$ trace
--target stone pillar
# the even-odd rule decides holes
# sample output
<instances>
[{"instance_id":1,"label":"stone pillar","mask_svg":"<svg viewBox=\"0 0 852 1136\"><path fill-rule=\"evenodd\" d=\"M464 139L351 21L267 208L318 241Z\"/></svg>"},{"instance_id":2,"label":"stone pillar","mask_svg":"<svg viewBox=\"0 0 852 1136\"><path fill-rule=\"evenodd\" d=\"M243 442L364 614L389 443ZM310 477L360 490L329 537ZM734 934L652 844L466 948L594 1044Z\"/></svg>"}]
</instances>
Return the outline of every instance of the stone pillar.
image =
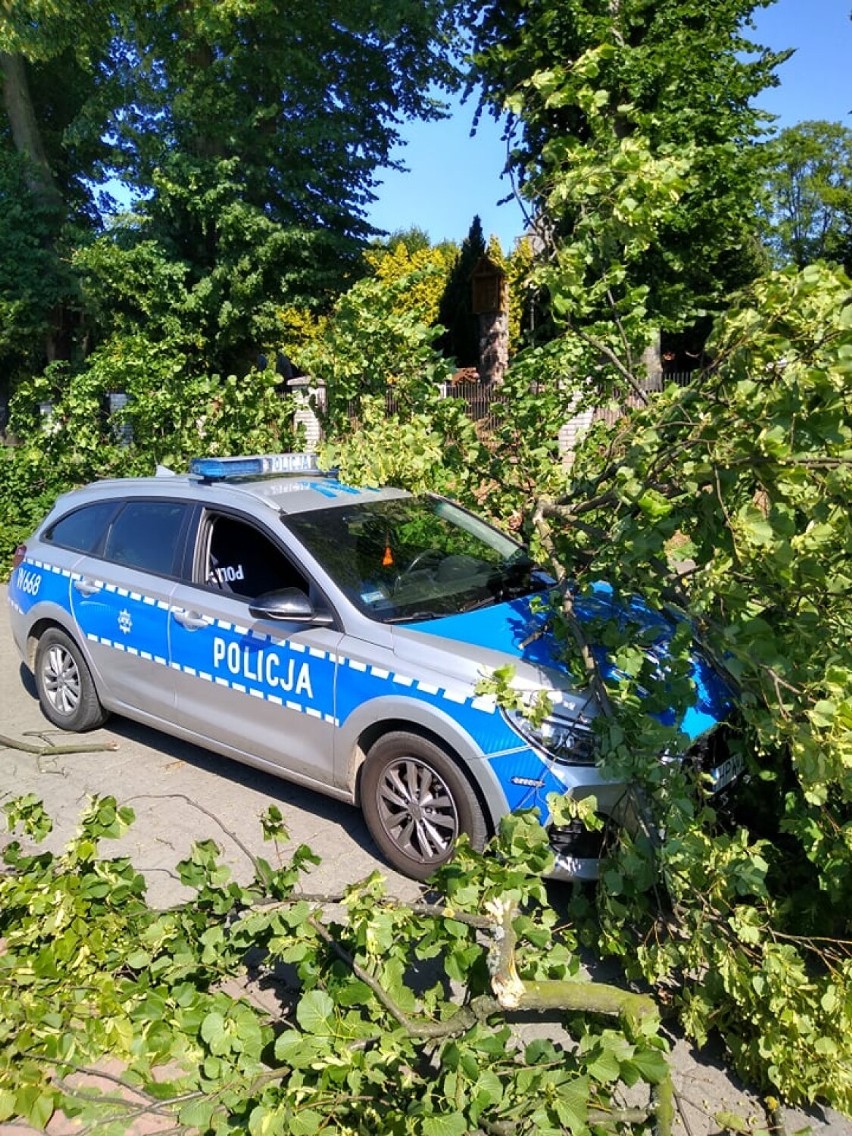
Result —
<instances>
[{"instance_id":1,"label":"stone pillar","mask_svg":"<svg viewBox=\"0 0 852 1136\"><path fill-rule=\"evenodd\" d=\"M482 313L478 314L479 328L479 374L482 382L497 386L502 383L508 364L508 313L503 311Z\"/></svg>"},{"instance_id":2,"label":"stone pillar","mask_svg":"<svg viewBox=\"0 0 852 1136\"><path fill-rule=\"evenodd\" d=\"M480 382L498 386L502 383L508 364L508 291L506 275L501 266L486 255L481 257L472 274L472 309L478 320L479 342L479 370Z\"/></svg>"},{"instance_id":3,"label":"stone pillar","mask_svg":"<svg viewBox=\"0 0 852 1136\"><path fill-rule=\"evenodd\" d=\"M325 406L325 385L314 385L309 377L301 376L287 381L287 386L293 395L295 403L294 420L294 428L304 427L306 452L316 452L322 439L322 430L320 422L313 405Z\"/></svg>"},{"instance_id":4,"label":"stone pillar","mask_svg":"<svg viewBox=\"0 0 852 1136\"><path fill-rule=\"evenodd\" d=\"M645 369L645 376L642 382L642 389L649 392L661 391L663 387L663 374L660 337L658 333L653 343L648 346L643 353L642 359Z\"/></svg>"}]
</instances>

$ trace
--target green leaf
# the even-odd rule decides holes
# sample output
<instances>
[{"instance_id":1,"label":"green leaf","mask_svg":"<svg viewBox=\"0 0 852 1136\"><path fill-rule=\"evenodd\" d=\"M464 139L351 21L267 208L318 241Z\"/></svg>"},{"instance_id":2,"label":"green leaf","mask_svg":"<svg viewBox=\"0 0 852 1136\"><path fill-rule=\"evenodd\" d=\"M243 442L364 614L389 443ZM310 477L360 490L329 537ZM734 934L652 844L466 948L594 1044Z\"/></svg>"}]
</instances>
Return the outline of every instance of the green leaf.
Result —
<instances>
[{"instance_id":1,"label":"green leaf","mask_svg":"<svg viewBox=\"0 0 852 1136\"><path fill-rule=\"evenodd\" d=\"M203 1039L215 1054L223 1051L221 1047L226 1040L226 1031L225 1020L222 1014L217 1011L212 1011L206 1015L202 1022L200 1032Z\"/></svg>"},{"instance_id":2,"label":"green leaf","mask_svg":"<svg viewBox=\"0 0 852 1136\"><path fill-rule=\"evenodd\" d=\"M576 1078L566 1084L558 1086L558 1093L553 1102L553 1106L561 1123L573 1132L582 1132L587 1126L590 1081L588 1076Z\"/></svg>"},{"instance_id":3,"label":"green leaf","mask_svg":"<svg viewBox=\"0 0 852 1136\"><path fill-rule=\"evenodd\" d=\"M830 728L834 722L837 712L837 706L835 702L829 699L823 699L816 702L812 708L809 715L811 720L815 726L822 728Z\"/></svg>"},{"instance_id":4,"label":"green leaf","mask_svg":"<svg viewBox=\"0 0 852 1136\"><path fill-rule=\"evenodd\" d=\"M321 1113L312 1108L301 1108L290 1117L288 1132L294 1136L313 1136L324 1124L325 1119Z\"/></svg>"},{"instance_id":5,"label":"green leaf","mask_svg":"<svg viewBox=\"0 0 852 1136\"><path fill-rule=\"evenodd\" d=\"M422 1122L422 1131L425 1136L467 1136L469 1126L464 1114L459 1112L440 1114L425 1117Z\"/></svg>"},{"instance_id":6,"label":"green leaf","mask_svg":"<svg viewBox=\"0 0 852 1136\"><path fill-rule=\"evenodd\" d=\"M181 1124L203 1132L208 1129L212 1115L216 1109L216 1103L208 1099L200 1099L188 1103L182 1106L179 1112L179 1119Z\"/></svg>"},{"instance_id":7,"label":"green leaf","mask_svg":"<svg viewBox=\"0 0 852 1136\"><path fill-rule=\"evenodd\" d=\"M36 1128L44 1129L53 1114L55 1106L54 1096L50 1091L45 1091L38 1085L26 1085L18 1090L16 1097L15 1114L23 1118Z\"/></svg>"},{"instance_id":8,"label":"green leaf","mask_svg":"<svg viewBox=\"0 0 852 1136\"><path fill-rule=\"evenodd\" d=\"M16 1103L16 1094L10 1089L4 1088L0 1088L0 1122L7 1120L15 1115Z\"/></svg>"},{"instance_id":9,"label":"green leaf","mask_svg":"<svg viewBox=\"0 0 852 1136\"><path fill-rule=\"evenodd\" d=\"M151 961L151 957L148 952L141 948L133 951L127 956L126 961L127 965L133 969L140 970L148 966Z\"/></svg>"},{"instance_id":10,"label":"green leaf","mask_svg":"<svg viewBox=\"0 0 852 1136\"><path fill-rule=\"evenodd\" d=\"M637 502L640 509L647 515L654 519L666 516L672 512L673 504L659 491L652 489L646 489Z\"/></svg>"},{"instance_id":11,"label":"green leaf","mask_svg":"<svg viewBox=\"0 0 852 1136\"><path fill-rule=\"evenodd\" d=\"M296 1018L303 1030L308 1033L320 1036L332 1035L335 1031L335 1008L333 1000L324 990L311 990L300 999L296 1009Z\"/></svg>"},{"instance_id":12,"label":"green leaf","mask_svg":"<svg viewBox=\"0 0 852 1136\"><path fill-rule=\"evenodd\" d=\"M747 1119L740 1116L729 1111L720 1111L713 1115L714 1120L719 1127L728 1131L744 1136L748 1136L753 1132L753 1127Z\"/></svg>"},{"instance_id":13,"label":"green leaf","mask_svg":"<svg viewBox=\"0 0 852 1136\"><path fill-rule=\"evenodd\" d=\"M637 1069L644 1080L651 1084L659 1084L669 1075L669 1068L665 1055L658 1050L648 1048L636 1051L631 1059L630 1063Z\"/></svg>"},{"instance_id":14,"label":"green leaf","mask_svg":"<svg viewBox=\"0 0 852 1136\"><path fill-rule=\"evenodd\" d=\"M621 1062L613 1050L604 1046L600 1051L591 1061L587 1061L586 1066L591 1077L604 1084L618 1079L621 1072Z\"/></svg>"}]
</instances>

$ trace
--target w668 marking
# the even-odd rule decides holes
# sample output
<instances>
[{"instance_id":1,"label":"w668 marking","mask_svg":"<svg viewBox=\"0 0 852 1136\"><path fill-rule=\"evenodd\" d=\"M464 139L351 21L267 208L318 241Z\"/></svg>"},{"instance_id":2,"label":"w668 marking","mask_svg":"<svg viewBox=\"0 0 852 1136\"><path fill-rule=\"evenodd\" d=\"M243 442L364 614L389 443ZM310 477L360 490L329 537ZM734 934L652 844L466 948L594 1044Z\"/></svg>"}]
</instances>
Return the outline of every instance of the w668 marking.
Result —
<instances>
[{"instance_id":1,"label":"w668 marking","mask_svg":"<svg viewBox=\"0 0 852 1136\"><path fill-rule=\"evenodd\" d=\"M38 573L26 570L22 567L18 569L16 577L16 585L23 593L33 596L38 594L42 580L42 576Z\"/></svg>"}]
</instances>

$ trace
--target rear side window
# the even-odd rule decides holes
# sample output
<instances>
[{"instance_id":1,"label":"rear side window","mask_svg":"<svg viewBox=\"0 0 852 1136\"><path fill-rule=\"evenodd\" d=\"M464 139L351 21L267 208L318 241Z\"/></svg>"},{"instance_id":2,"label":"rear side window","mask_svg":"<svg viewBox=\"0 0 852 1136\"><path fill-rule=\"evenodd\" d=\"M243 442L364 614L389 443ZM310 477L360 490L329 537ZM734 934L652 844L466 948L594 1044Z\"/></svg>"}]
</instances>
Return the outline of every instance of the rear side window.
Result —
<instances>
[{"instance_id":1,"label":"rear side window","mask_svg":"<svg viewBox=\"0 0 852 1136\"><path fill-rule=\"evenodd\" d=\"M94 553L100 548L104 533L111 518L116 511L117 505L115 501L103 501L81 507L58 520L45 535L45 540L62 547L85 553Z\"/></svg>"},{"instance_id":2,"label":"rear side window","mask_svg":"<svg viewBox=\"0 0 852 1136\"><path fill-rule=\"evenodd\" d=\"M163 575L174 575L186 508L181 502L139 500L127 503L112 524L104 551L105 558L118 564Z\"/></svg>"}]
</instances>

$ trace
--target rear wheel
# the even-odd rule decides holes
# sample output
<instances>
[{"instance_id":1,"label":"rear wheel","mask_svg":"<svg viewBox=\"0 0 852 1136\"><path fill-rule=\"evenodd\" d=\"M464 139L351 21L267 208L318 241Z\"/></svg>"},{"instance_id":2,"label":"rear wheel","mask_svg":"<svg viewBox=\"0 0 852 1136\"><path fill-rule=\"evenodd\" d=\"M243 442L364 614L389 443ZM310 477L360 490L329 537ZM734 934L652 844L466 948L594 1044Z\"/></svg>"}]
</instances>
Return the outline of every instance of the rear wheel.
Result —
<instances>
[{"instance_id":1,"label":"rear wheel","mask_svg":"<svg viewBox=\"0 0 852 1136\"><path fill-rule=\"evenodd\" d=\"M451 857L456 838L466 832L475 847L482 847L487 834L484 816L471 785L452 760L437 745L417 735L399 731L383 736L370 750L362 773L361 806L371 835L391 865L410 878L424 880Z\"/></svg>"},{"instance_id":2,"label":"rear wheel","mask_svg":"<svg viewBox=\"0 0 852 1136\"><path fill-rule=\"evenodd\" d=\"M83 732L95 728L103 723L108 715L101 705L89 670L77 646L65 632L58 628L50 628L42 635L37 648L35 660L35 680L42 711L51 723L65 730Z\"/></svg>"}]
</instances>

